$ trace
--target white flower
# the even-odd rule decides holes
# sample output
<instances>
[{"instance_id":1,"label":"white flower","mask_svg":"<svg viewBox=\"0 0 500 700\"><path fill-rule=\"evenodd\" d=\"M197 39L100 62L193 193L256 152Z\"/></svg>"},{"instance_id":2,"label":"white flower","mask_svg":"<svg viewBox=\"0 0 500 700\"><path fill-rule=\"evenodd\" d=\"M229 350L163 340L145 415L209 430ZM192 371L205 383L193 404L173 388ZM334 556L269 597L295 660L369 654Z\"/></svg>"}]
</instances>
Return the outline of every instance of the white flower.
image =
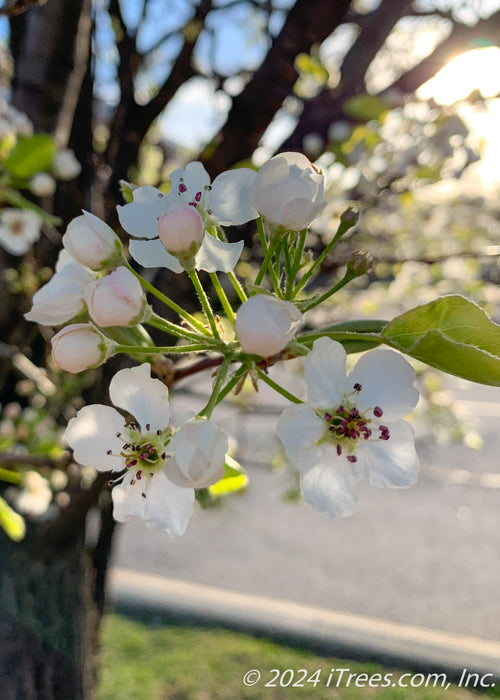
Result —
<instances>
[{"instance_id":1,"label":"white flower","mask_svg":"<svg viewBox=\"0 0 500 700\"><path fill-rule=\"evenodd\" d=\"M52 171L57 178L63 180L71 180L77 177L81 171L81 164L76 158L74 152L70 149L62 149L56 153L52 165Z\"/></svg>"},{"instance_id":2,"label":"white flower","mask_svg":"<svg viewBox=\"0 0 500 700\"><path fill-rule=\"evenodd\" d=\"M76 373L101 365L112 354L114 343L107 338L90 323L80 323L66 326L51 338L52 350L52 358L64 371Z\"/></svg>"},{"instance_id":3,"label":"white flower","mask_svg":"<svg viewBox=\"0 0 500 700\"><path fill-rule=\"evenodd\" d=\"M127 423L119 412L110 406L94 405L84 407L69 423L65 433L66 440L73 449L76 462L103 471L126 471L113 490L114 516L117 521L126 521L132 515L145 519L148 530L166 530L171 536L184 534L193 507L195 487L210 485L220 479L224 472L224 457L227 446L226 439L215 426L200 418L193 419L177 430L169 426L168 389L161 381L151 378L149 364L136 367L119 371L110 382L110 398L115 406L127 411L134 416L135 422ZM169 472L170 462L176 482L181 480L182 484L175 483Z\"/></svg>"},{"instance_id":4,"label":"white flower","mask_svg":"<svg viewBox=\"0 0 500 700\"><path fill-rule=\"evenodd\" d=\"M259 355L263 357L268 357L277 353L283 349L293 337L298 323L301 319L302 315L295 305L290 302L282 300L276 297L265 295L255 295L246 301L239 307L235 322L235 331L241 346L245 352Z\"/></svg>"},{"instance_id":5,"label":"white flower","mask_svg":"<svg viewBox=\"0 0 500 700\"><path fill-rule=\"evenodd\" d=\"M33 212L26 210L11 208L5 208L0 211L0 245L13 255L20 256L27 252L30 248L32 244L40 238L41 228L41 221L37 215Z\"/></svg>"},{"instance_id":6,"label":"white flower","mask_svg":"<svg viewBox=\"0 0 500 700\"><path fill-rule=\"evenodd\" d=\"M29 180L29 190L35 195L39 197L45 197L52 196L56 190L56 183L54 179L50 174L43 172L38 172Z\"/></svg>"},{"instance_id":7,"label":"white flower","mask_svg":"<svg viewBox=\"0 0 500 700\"><path fill-rule=\"evenodd\" d=\"M417 479L418 457L415 451L413 429L403 418L413 409L418 400L418 391L412 386L416 375L408 362L401 355L389 350L377 350L364 354L347 378L345 372L346 352L339 343L325 337L315 341L311 352L305 359L305 377L308 393L308 404L292 404L284 410L278 423L278 434L289 458L299 466L301 473L301 488L304 498L319 511L326 511L331 516L347 516L353 513L357 500L357 482L363 478L369 478L371 484L380 488L410 487Z\"/></svg>"},{"instance_id":8,"label":"white flower","mask_svg":"<svg viewBox=\"0 0 500 700\"><path fill-rule=\"evenodd\" d=\"M97 271L112 268L124 262L123 252L121 242L113 230L103 221L91 213L84 211L82 215L77 217L70 222L62 239L63 245L72 258L89 269Z\"/></svg>"},{"instance_id":9,"label":"white flower","mask_svg":"<svg viewBox=\"0 0 500 700\"><path fill-rule=\"evenodd\" d=\"M88 284L85 288L84 294L90 316L95 323L101 327L134 325L143 321L147 312L148 307L145 295L139 282L132 272L125 267L121 266L107 275Z\"/></svg>"},{"instance_id":10,"label":"white flower","mask_svg":"<svg viewBox=\"0 0 500 700\"><path fill-rule=\"evenodd\" d=\"M34 294L32 309L24 315L27 320L44 325L60 325L72 319L85 309L84 295L86 286L95 280L96 275L86 268L72 259L68 255L66 260L60 255L56 271L52 278Z\"/></svg>"},{"instance_id":11,"label":"white flower","mask_svg":"<svg viewBox=\"0 0 500 700\"><path fill-rule=\"evenodd\" d=\"M172 184L170 194L164 194L150 185L133 189L133 202L117 207L120 222L125 231L139 240L131 240L130 253L135 260L144 267L165 267L177 273L182 272L184 268L176 257L167 251L158 236L158 220L165 212L177 207L180 202L193 206L199 214L206 228L211 228L215 225L239 225L257 217L257 213L250 203L250 190L257 174L251 169L241 168L221 173L210 186L210 177L201 163L195 162L188 164L184 170L175 170L170 177ZM195 256L195 268L211 272L229 272L234 269L243 248L243 241L229 243L222 241L206 232L201 245Z\"/></svg>"},{"instance_id":12,"label":"white flower","mask_svg":"<svg viewBox=\"0 0 500 700\"><path fill-rule=\"evenodd\" d=\"M301 153L286 152L274 156L260 168L253 186L252 195L253 204L260 214L268 221L287 230L299 231L307 227L325 206L324 197L324 178L322 172L317 168Z\"/></svg>"},{"instance_id":13,"label":"white flower","mask_svg":"<svg viewBox=\"0 0 500 700\"><path fill-rule=\"evenodd\" d=\"M47 511L52 501L52 492L48 481L38 473L34 471L27 471L24 476L21 488L19 489L12 488L7 490L10 501L19 513L35 516L41 516Z\"/></svg>"}]
</instances>

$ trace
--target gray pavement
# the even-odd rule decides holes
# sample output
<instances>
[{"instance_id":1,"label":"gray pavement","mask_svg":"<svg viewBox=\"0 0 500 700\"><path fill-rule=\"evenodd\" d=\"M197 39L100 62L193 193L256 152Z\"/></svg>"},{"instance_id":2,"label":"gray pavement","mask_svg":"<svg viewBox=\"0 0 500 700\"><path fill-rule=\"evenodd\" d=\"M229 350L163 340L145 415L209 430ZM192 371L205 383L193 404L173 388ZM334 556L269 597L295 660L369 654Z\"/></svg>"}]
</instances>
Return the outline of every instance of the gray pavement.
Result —
<instances>
[{"instance_id":1,"label":"gray pavement","mask_svg":"<svg viewBox=\"0 0 500 700\"><path fill-rule=\"evenodd\" d=\"M500 641L500 609L498 605L500 509L500 474L498 431L500 416L500 389L453 382L461 412L486 441L481 452L453 445L437 446L420 430L417 445L423 463L418 484L409 490L380 491L362 483L358 508L351 518L332 520L303 503L290 503L283 497L295 481L287 469L273 470L268 466L278 446L273 432L281 400L265 387L260 393L256 412L220 407L213 418L239 441L237 455L247 467L252 482L245 493L226 499L219 507L206 510L196 508L185 536L171 539L164 533L149 533L142 522L134 519L120 528L114 563L129 570L249 594L361 616L491 640ZM197 396L178 393L173 410L179 417L187 409L196 410ZM209 378L184 387L202 394ZM294 380L288 376L289 387L295 389Z\"/></svg>"}]
</instances>

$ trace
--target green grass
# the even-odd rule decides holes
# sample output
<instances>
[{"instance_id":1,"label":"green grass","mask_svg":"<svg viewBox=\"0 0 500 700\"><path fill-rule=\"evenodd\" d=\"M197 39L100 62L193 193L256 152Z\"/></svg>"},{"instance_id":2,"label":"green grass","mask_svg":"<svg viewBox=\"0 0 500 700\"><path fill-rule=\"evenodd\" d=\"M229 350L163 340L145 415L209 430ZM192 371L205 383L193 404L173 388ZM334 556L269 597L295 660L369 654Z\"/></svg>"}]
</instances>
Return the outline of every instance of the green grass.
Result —
<instances>
[{"instance_id":1,"label":"green grass","mask_svg":"<svg viewBox=\"0 0 500 700\"><path fill-rule=\"evenodd\" d=\"M156 623L154 627L135 620L111 614L105 620L101 636L100 679L95 700L281 700L310 698L316 700L427 700L470 700L485 696L451 684L449 688L408 688L388 687L370 688L363 678L357 680L366 687L356 687L353 679L347 688L344 682L335 687L339 672L335 672L328 688L327 681L332 669L349 668L351 673L365 673L372 678L372 683L383 683L374 675L392 673L391 682L396 682L402 673L373 664L366 664L324 657L306 650L294 648L264 639L216 628L196 628ZM279 687L279 677L275 687L263 687L274 675L269 672L273 669L295 670L294 683L306 674L298 673L299 668L307 670L303 687ZM242 680L245 673L251 669L259 669L263 675L261 681L253 687L245 687ZM317 668L319 682L316 686L306 680ZM499 689L492 688L487 697L500 697ZM289 679L289 674L282 677L285 684Z\"/></svg>"}]
</instances>

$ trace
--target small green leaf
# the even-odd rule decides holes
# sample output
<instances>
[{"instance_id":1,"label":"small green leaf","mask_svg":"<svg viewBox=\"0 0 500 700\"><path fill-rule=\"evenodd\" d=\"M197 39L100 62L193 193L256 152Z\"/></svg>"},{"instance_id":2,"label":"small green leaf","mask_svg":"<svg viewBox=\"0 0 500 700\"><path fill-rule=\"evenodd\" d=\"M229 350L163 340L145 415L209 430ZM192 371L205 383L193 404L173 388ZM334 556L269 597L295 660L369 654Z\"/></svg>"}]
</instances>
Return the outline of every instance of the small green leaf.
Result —
<instances>
[{"instance_id":1,"label":"small green leaf","mask_svg":"<svg viewBox=\"0 0 500 700\"><path fill-rule=\"evenodd\" d=\"M481 308L460 295L449 295L413 309L397 317L386 326L382 333L382 337L385 343L431 366L451 374L476 382L500 387L500 326L493 322Z\"/></svg>"},{"instance_id":2,"label":"small green leaf","mask_svg":"<svg viewBox=\"0 0 500 700\"><path fill-rule=\"evenodd\" d=\"M352 118L367 122L373 120L379 119L384 113L388 111L388 107L384 100L376 96L364 94L352 97L348 99L344 102L343 109L346 114Z\"/></svg>"},{"instance_id":3,"label":"small green leaf","mask_svg":"<svg viewBox=\"0 0 500 700\"><path fill-rule=\"evenodd\" d=\"M22 540L25 536L26 528L23 517L17 513L8 505L4 499L0 498L0 525L6 533L9 538L17 542Z\"/></svg>"},{"instance_id":4,"label":"small green leaf","mask_svg":"<svg viewBox=\"0 0 500 700\"><path fill-rule=\"evenodd\" d=\"M50 136L42 134L38 134L33 136L27 137L19 141L4 162L4 167L11 175L21 178L29 178L38 172L49 170L56 152L55 144Z\"/></svg>"},{"instance_id":5,"label":"small green leaf","mask_svg":"<svg viewBox=\"0 0 500 700\"><path fill-rule=\"evenodd\" d=\"M229 456L226 456L225 467L225 475L216 483L209 487L209 493L213 496L220 496L240 491L244 489L248 484L248 477L246 473L239 463Z\"/></svg>"}]
</instances>

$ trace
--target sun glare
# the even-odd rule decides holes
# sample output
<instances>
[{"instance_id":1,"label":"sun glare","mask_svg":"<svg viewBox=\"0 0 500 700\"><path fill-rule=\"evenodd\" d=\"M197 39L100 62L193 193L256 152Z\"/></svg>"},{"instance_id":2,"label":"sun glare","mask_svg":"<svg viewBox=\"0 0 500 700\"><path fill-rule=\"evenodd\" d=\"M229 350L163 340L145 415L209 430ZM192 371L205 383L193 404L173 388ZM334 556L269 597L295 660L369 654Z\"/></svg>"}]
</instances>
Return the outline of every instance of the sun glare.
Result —
<instances>
[{"instance_id":1,"label":"sun glare","mask_svg":"<svg viewBox=\"0 0 500 700\"><path fill-rule=\"evenodd\" d=\"M419 88L416 95L422 99L432 98L440 104L451 104L466 97L475 89L479 90L485 98L500 93L500 49L496 47L490 47L471 50L453 59L432 78Z\"/></svg>"}]
</instances>

